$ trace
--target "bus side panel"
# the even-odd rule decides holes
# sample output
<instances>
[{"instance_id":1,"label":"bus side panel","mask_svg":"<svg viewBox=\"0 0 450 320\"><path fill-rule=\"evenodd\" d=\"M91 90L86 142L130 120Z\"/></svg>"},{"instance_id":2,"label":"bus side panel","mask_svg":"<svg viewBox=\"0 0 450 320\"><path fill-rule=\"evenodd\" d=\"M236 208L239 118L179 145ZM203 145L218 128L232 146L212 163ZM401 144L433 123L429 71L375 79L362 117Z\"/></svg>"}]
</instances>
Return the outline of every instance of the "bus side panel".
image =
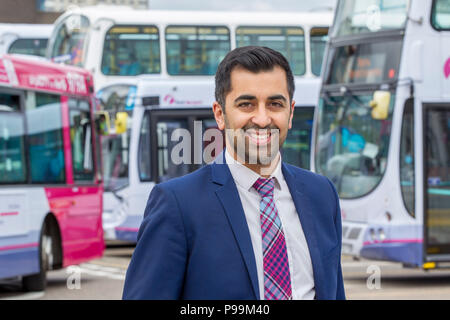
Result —
<instances>
[{"instance_id":1,"label":"bus side panel","mask_svg":"<svg viewBox=\"0 0 450 320\"><path fill-rule=\"evenodd\" d=\"M40 269L39 262L39 242L42 224L44 218L49 211L48 205L43 188L34 188L24 189L18 188L0 191L0 279L5 278L38 273Z\"/></svg>"},{"instance_id":2,"label":"bus side panel","mask_svg":"<svg viewBox=\"0 0 450 320\"><path fill-rule=\"evenodd\" d=\"M5 246L0 248L0 279L9 278L19 276L39 273L40 269L39 262L39 243L29 243L29 244Z\"/></svg>"},{"instance_id":3,"label":"bus side panel","mask_svg":"<svg viewBox=\"0 0 450 320\"><path fill-rule=\"evenodd\" d=\"M63 267L87 261L91 259L101 257L104 250L104 244L101 214L102 210L102 190L99 186L87 187L89 186L75 187L51 188L46 188L48 199L52 210L57 218L60 227L63 251Z\"/></svg>"}]
</instances>

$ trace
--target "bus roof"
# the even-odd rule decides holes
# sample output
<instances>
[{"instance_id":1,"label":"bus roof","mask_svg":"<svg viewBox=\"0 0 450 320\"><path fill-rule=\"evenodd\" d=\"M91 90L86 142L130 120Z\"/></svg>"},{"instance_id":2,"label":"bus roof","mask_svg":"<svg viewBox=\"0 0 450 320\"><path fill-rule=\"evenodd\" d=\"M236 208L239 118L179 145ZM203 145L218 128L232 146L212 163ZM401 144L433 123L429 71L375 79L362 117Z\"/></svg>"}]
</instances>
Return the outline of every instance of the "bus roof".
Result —
<instances>
[{"instance_id":1,"label":"bus roof","mask_svg":"<svg viewBox=\"0 0 450 320\"><path fill-rule=\"evenodd\" d=\"M57 21L64 20L69 14L75 13L83 15L89 19L91 24L95 24L98 21L106 19L111 21L115 24L159 24L168 25L172 24L177 25L187 24L208 25L218 25L222 24L237 25L259 25L263 26L274 25L278 26L283 25L289 26L293 25L300 26L328 26L332 24L333 17L333 13L328 11L322 12L250 12L228 11L187 11L165 10L138 10L122 6L116 6L98 5L74 9L65 12Z\"/></svg>"},{"instance_id":2,"label":"bus roof","mask_svg":"<svg viewBox=\"0 0 450 320\"><path fill-rule=\"evenodd\" d=\"M56 64L43 59L32 57L6 54L0 57L0 85L18 88L22 88L69 94L84 95L86 96L93 92L93 78L88 71L80 68L71 66Z\"/></svg>"}]
</instances>

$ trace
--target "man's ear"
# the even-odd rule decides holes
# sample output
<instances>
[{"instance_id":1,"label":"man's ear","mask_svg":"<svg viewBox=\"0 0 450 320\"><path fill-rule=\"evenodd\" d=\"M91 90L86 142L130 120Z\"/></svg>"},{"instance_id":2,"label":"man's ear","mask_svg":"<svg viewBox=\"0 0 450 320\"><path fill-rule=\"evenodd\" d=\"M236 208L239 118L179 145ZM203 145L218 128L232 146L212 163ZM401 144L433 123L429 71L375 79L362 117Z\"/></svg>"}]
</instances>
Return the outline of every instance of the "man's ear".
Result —
<instances>
[{"instance_id":1,"label":"man's ear","mask_svg":"<svg viewBox=\"0 0 450 320\"><path fill-rule=\"evenodd\" d=\"M289 122L289 127L288 125L289 131L292 127L292 121L295 109L295 102L296 101L292 100L292 103L290 107L291 108Z\"/></svg>"},{"instance_id":2,"label":"man's ear","mask_svg":"<svg viewBox=\"0 0 450 320\"><path fill-rule=\"evenodd\" d=\"M222 130L226 129L225 128L225 121L224 116L225 118L225 113L223 108L216 100L213 104L213 111L215 119L219 129Z\"/></svg>"}]
</instances>

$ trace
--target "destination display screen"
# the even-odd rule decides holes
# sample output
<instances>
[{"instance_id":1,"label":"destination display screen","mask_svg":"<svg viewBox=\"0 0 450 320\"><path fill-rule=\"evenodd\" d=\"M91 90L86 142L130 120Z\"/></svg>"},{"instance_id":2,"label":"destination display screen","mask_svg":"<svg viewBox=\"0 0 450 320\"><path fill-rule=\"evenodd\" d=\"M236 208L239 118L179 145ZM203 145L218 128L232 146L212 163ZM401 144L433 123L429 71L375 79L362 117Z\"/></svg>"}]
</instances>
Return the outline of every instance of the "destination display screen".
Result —
<instances>
[{"instance_id":1,"label":"destination display screen","mask_svg":"<svg viewBox=\"0 0 450 320\"><path fill-rule=\"evenodd\" d=\"M327 76L327 84L368 83L380 83L397 79L399 70L402 41L397 40L393 41L388 41L354 45L348 45L335 48L333 53L330 71Z\"/></svg>"}]
</instances>

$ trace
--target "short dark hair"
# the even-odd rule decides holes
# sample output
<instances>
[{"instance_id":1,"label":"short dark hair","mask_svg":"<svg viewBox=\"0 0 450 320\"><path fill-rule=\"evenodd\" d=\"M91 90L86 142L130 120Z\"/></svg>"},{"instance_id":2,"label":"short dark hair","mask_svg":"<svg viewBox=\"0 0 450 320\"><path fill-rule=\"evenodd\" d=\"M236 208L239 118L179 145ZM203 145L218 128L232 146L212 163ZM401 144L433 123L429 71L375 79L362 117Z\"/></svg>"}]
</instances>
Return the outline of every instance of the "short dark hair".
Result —
<instances>
[{"instance_id":1,"label":"short dark hair","mask_svg":"<svg viewBox=\"0 0 450 320\"><path fill-rule=\"evenodd\" d=\"M281 53L267 47L255 46L247 46L237 48L229 52L221 62L218 67L215 77L215 97L217 102L225 109L225 96L232 90L231 85L231 73L235 67L241 67L251 72L257 73L263 71L271 71L276 66L278 66L285 70L288 88L289 98L292 101L295 88L294 78L291 69L287 60Z\"/></svg>"}]
</instances>

